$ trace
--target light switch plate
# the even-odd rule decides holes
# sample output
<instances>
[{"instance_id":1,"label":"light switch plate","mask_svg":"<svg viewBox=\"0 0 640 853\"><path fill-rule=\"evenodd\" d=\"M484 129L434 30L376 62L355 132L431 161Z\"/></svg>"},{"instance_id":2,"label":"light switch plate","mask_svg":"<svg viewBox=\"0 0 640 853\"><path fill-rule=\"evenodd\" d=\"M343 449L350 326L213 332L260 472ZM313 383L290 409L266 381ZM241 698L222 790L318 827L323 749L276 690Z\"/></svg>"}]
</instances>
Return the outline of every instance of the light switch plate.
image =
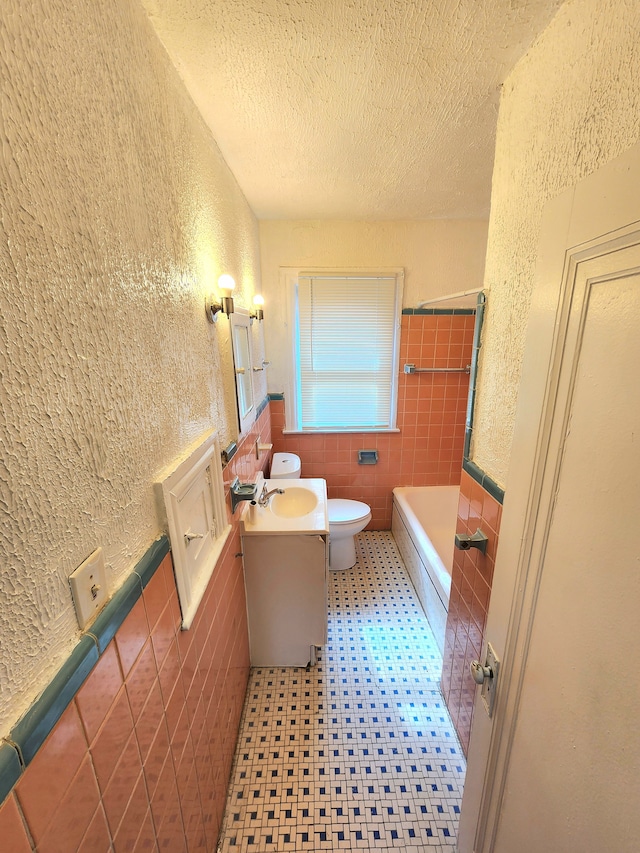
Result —
<instances>
[{"instance_id":1,"label":"light switch plate","mask_svg":"<svg viewBox=\"0 0 640 853\"><path fill-rule=\"evenodd\" d=\"M69 580L79 625L82 630L92 621L108 600L105 564L102 548L98 547L70 576Z\"/></svg>"}]
</instances>

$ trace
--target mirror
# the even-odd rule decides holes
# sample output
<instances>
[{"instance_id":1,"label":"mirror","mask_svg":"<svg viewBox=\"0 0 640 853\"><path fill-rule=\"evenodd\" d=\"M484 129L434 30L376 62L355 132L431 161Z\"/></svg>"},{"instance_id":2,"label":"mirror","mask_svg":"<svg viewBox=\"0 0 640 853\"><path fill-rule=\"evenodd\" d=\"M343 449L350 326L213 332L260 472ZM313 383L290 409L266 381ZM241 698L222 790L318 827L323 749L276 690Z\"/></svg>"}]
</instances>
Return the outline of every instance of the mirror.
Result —
<instances>
[{"instance_id":1,"label":"mirror","mask_svg":"<svg viewBox=\"0 0 640 853\"><path fill-rule=\"evenodd\" d=\"M253 395L251 334L249 311L245 309L237 307L231 317L232 346L236 384L236 394L240 433L244 434L251 425L253 421L254 400Z\"/></svg>"}]
</instances>

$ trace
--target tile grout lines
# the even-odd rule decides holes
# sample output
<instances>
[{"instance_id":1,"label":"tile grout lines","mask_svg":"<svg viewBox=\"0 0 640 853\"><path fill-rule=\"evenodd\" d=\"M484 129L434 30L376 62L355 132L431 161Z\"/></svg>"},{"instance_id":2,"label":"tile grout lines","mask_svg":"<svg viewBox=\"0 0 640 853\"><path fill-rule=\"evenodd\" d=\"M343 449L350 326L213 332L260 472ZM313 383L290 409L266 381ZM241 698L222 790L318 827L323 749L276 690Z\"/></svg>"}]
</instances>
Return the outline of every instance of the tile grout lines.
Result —
<instances>
[{"instance_id":1,"label":"tile grout lines","mask_svg":"<svg viewBox=\"0 0 640 853\"><path fill-rule=\"evenodd\" d=\"M320 653L318 665L309 672L302 668L256 668L251 671L219 847L225 853L276 851L366 850L453 853L465 771L464 757L440 692L441 656L390 532L371 531L357 536L358 561L354 569L329 574L329 640Z\"/></svg>"}]
</instances>

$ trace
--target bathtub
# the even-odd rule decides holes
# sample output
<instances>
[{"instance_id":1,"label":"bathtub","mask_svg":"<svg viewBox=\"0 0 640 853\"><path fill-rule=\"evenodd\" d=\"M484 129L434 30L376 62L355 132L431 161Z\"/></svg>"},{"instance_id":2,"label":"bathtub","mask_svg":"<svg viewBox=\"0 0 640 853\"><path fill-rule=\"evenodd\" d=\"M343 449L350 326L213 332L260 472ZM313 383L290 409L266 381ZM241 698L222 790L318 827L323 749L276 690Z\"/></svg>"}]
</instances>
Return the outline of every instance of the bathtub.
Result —
<instances>
[{"instance_id":1,"label":"bathtub","mask_svg":"<svg viewBox=\"0 0 640 853\"><path fill-rule=\"evenodd\" d=\"M441 653L444 649L444 640L451 583L451 575L460 486L427 486L423 487L398 487L393 490L392 532L415 589L432 629Z\"/></svg>"}]
</instances>

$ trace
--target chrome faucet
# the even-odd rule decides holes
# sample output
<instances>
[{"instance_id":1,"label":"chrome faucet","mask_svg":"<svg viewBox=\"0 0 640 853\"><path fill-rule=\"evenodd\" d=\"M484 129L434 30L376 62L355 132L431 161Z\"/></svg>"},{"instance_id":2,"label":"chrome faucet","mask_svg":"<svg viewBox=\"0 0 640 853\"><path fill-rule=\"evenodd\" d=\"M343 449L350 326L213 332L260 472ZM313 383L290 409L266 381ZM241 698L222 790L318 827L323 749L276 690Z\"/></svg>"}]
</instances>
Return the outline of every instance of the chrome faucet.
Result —
<instances>
[{"instance_id":1,"label":"chrome faucet","mask_svg":"<svg viewBox=\"0 0 640 853\"><path fill-rule=\"evenodd\" d=\"M258 500L258 504L262 507L266 507L268 504L270 498L275 494L284 494L285 489L278 488L268 491L265 483L262 490L261 494Z\"/></svg>"}]
</instances>

